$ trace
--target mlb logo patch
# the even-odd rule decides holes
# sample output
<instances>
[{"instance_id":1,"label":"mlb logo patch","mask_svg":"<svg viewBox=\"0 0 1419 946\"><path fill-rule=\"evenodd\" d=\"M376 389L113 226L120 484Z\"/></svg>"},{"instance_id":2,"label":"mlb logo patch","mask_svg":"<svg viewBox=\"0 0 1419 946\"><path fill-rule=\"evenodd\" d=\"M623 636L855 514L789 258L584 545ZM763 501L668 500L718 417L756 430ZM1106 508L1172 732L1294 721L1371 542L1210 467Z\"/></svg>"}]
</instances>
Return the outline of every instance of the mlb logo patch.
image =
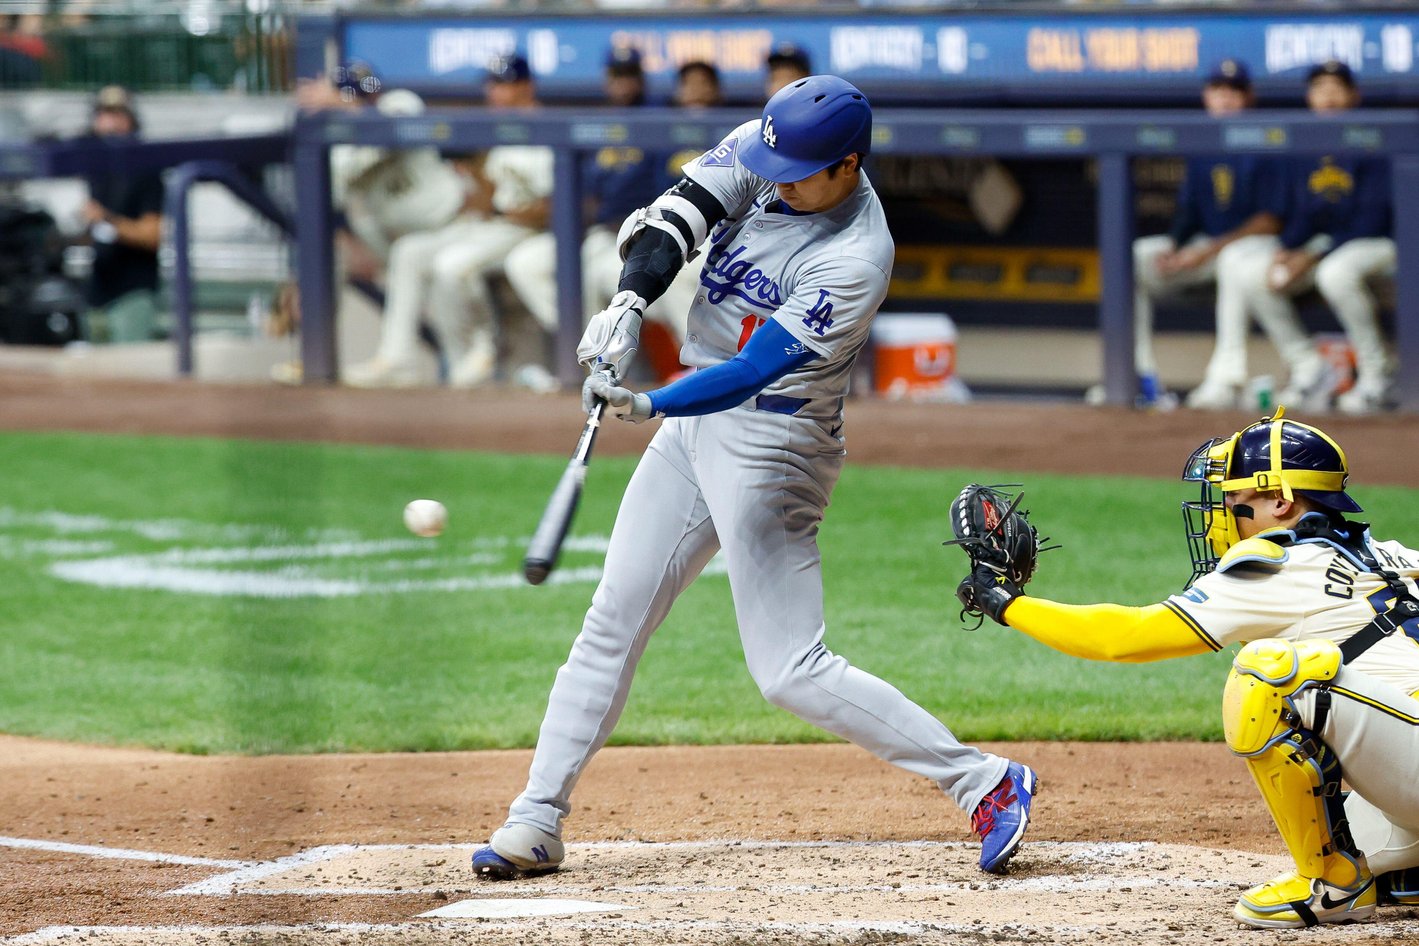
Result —
<instances>
[{"instance_id":1,"label":"mlb logo patch","mask_svg":"<svg viewBox=\"0 0 1419 946\"><path fill-rule=\"evenodd\" d=\"M737 138L731 138L714 149L705 153L700 163L702 167L733 167L735 163L735 156L737 148Z\"/></svg>"}]
</instances>

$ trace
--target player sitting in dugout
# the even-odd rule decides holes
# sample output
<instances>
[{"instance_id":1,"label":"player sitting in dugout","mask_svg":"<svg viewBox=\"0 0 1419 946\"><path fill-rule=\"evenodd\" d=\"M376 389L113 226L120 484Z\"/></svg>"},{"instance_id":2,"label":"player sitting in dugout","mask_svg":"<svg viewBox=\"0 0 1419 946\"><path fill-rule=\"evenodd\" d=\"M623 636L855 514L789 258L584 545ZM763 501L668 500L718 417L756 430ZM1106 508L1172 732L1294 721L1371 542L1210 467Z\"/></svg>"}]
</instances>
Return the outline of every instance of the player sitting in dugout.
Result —
<instances>
[{"instance_id":1,"label":"player sitting in dugout","mask_svg":"<svg viewBox=\"0 0 1419 946\"><path fill-rule=\"evenodd\" d=\"M1419 614L1419 552L1393 541L1373 539L1368 525L1345 517L1363 509L1346 491L1348 465L1342 448L1321 430L1284 417L1281 410L1225 439L1208 440L1189 457L1182 479L1200 484L1200 498L1183 504L1195 573L1186 591L1141 609L1113 604L1069 605L1022 594L1016 583L979 563L956 591L964 606L1072 656L1115 662L1143 662L1215 651L1242 642L1223 694L1224 731L1229 748L1246 761L1297 869L1242 893L1233 913L1242 924L1267 928L1291 928L1369 918L1380 901L1419 905ZM1354 791L1340 792L1342 775Z\"/></svg>"}]
</instances>

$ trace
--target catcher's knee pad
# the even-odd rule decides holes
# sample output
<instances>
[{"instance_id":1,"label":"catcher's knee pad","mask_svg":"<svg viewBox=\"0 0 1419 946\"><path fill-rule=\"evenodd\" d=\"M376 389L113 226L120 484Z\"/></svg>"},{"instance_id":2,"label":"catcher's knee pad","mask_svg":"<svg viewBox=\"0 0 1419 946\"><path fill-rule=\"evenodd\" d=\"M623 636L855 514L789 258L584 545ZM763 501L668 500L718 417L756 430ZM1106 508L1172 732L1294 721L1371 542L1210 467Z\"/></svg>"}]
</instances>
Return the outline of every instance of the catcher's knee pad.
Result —
<instances>
[{"instance_id":1,"label":"catcher's knee pad","mask_svg":"<svg viewBox=\"0 0 1419 946\"><path fill-rule=\"evenodd\" d=\"M1260 753L1298 728L1300 719L1294 702L1296 695L1334 679L1342 662L1338 646L1329 641L1308 641L1297 644L1275 638L1247 643L1236 657L1224 691L1223 710L1225 735L1229 746L1235 754L1249 757Z\"/></svg>"},{"instance_id":2,"label":"catcher's knee pad","mask_svg":"<svg viewBox=\"0 0 1419 946\"><path fill-rule=\"evenodd\" d=\"M1295 702L1297 695L1332 680L1340 668L1340 650L1330 641L1293 643L1272 639L1250 643L1237 655L1224 692L1224 727L1229 748L1244 759L1302 876L1351 886L1366 870L1350 836L1341 795L1341 767L1335 753L1314 733L1303 728Z\"/></svg>"}]
</instances>

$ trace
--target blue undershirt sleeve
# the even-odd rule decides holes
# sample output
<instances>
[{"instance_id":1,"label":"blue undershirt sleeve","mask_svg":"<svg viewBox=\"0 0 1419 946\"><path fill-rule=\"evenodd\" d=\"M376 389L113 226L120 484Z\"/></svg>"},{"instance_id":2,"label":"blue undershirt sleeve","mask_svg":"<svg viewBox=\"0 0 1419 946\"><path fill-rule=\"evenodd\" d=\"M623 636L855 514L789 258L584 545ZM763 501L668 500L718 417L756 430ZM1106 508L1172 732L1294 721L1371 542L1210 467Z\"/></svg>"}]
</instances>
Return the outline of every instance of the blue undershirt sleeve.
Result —
<instances>
[{"instance_id":1,"label":"blue undershirt sleeve","mask_svg":"<svg viewBox=\"0 0 1419 946\"><path fill-rule=\"evenodd\" d=\"M771 319L753 333L744 349L729 361L697 371L669 385L649 392L653 413L668 416L692 416L718 412L739 405L785 375L818 357L775 321Z\"/></svg>"}]
</instances>

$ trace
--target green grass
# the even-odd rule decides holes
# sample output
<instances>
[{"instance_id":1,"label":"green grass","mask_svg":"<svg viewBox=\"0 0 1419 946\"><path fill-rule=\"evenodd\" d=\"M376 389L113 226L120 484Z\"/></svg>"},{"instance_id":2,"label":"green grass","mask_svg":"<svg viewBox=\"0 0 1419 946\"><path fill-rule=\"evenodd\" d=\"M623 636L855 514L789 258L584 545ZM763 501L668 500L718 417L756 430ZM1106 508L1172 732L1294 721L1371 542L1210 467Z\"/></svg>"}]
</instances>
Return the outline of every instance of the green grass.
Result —
<instances>
[{"instance_id":1,"label":"green grass","mask_svg":"<svg viewBox=\"0 0 1419 946\"><path fill-rule=\"evenodd\" d=\"M523 543L565 461L556 458L342 446L51 434L0 434L0 565L7 585L0 603L0 731L197 752L302 752L531 746L549 685L580 625L593 584L393 590L395 581L444 582L518 574ZM848 465L822 531L830 647L903 689L966 739L1219 739L1218 699L1228 654L1139 666L1096 665L1066 657L996 625L962 631L953 591L965 558L941 546L948 500L968 480L1025 482L1037 522L1065 548L1047 554L1031 592L1068 601L1153 602L1178 589L1188 571L1175 482L1111 477L1051 477L976 470L924 471ZM809 742L825 736L762 701L743 666L726 578L711 574L690 589L650 645L613 743ZM60 577L99 560L108 573L215 578L376 584L385 590L349 596L263 597L93 585ZM599 458L594 465L573 536L606 536L634 460ZM403 503L420 495L442 499L451 509L451 529L438 540L413 540L399 522ZM1393 488L1359 489L1375 522L1400 523L1419 520L1419 492ZM600 565L599 551L571 549L561 569ZM338 554L374 542L391 543L354 557Z\"/></svg>"}]
</instances>

